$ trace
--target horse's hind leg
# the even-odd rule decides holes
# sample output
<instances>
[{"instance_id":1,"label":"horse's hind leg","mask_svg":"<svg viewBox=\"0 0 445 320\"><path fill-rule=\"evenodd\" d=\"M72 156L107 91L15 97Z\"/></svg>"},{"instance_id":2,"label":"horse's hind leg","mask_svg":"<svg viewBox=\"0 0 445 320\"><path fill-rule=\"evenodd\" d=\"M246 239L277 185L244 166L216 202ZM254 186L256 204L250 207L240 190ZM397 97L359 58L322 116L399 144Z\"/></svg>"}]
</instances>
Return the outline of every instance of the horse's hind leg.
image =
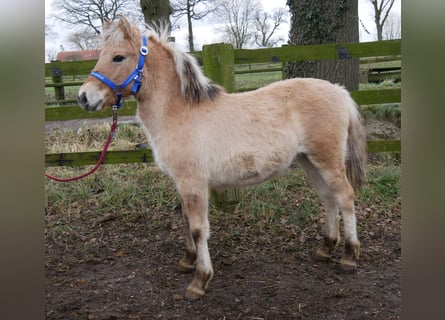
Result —
<instances>
[{"instance_id":1,"label":"horse's hind leg","mask_svg":"<svg viewBox=\"0 0 445 320\"><path fill-rule=\"evenodd\" d=\"M341 180L336 192L337 199L343 218L343 222L345 237L345 250L340 261L340 267L346 271L351 271L356 269L360 251L360 243L357 236L356 225L356 220L354 204L354 191L347 179L345 174Z\"/></svg>"},{"instance_id":2,"label":"horse's hind leg","mask_svg":"<svg viewBox=\"0 0 445 320\"><path fill-rule=\"evenodd\" d=\"M187 289L187 298L196 299L204 296L206 288L213 276L213 270L208 248L207 242L209 235L208 208L208 197L206 192L181 192L180 188L182 203L182 208L184 216L188 222L189 230L187 238L186 255L179 261L179 266L182 271L191 271L194 267L195 260L196 266L195 276L192 282Z\"/></svg>"},{"instance_id":3,"label":"horse's hind leg","mask_svg":"<svg viewBox=\"0 0 445 320\"><path fill-rule=\"evenodd\" d=\"M350 271L356 269L360 250L360 244L357 236L356 225L356 219L354 209L354 191L347 179L345 171L344 162L342 159L335 159L335 157L319 159L315 159L315 157L309 157L308 160L311 164L314 170L318 171L319 179L324 182L318 182L320 194L326 207L328 219L328 229L333 229L329 226L335 225L336 234L339 235L338 228L339 223L338 216L338 209L339 209L343 217L344 230L345 236L345 251L340 261L340 265L343 270ZM328 232L325 238L325 244L317 251L319 256L323 256L326 252L328 255L334 246L334 239L338 244L339 238L332 237L335 233ZM333 210L329 211L329 206L334 207L334 202L338 208L335 210L335 215Z\"/></svg>"},{"instance_id":4,"label":"horse's hind leg","mask_svg":"<svg viewBox=\"0 0 445 320\"><path fill-rule=\"evenodd\" d=\"M339 226L340 218L338 205L336 199L320 174L318 170L309 160L306 155L300 155L298 158L298 162L305 171L307 176L318 192L325 208L326 218L326 227L323 244L316 252L317 259L326 260L330 258L330 254L338 245L340 241L340 237Z\"/></svg>"}]
</instances>

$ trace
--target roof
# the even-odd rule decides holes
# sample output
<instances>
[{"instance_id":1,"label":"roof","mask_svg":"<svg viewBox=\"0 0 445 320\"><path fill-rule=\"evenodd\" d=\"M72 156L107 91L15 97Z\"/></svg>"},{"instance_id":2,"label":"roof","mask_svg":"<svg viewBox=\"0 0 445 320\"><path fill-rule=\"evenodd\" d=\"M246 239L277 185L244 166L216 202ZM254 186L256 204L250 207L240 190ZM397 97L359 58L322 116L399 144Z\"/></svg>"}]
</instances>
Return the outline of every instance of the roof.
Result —
<instances>
[{"instance_id":1,"label":"roof","mask_svg":"<svg viewBox=\"0 0 445 320\"><path fill-rule=\"evenodd\" d=\"M97 50L93 50L71 51L65 51L57 53L57 55L56 60L64 62L65 61L74 61L93 60L97 60L99 56L100 52L100 50L95 49Z\"/></svg>"}]
</instances>

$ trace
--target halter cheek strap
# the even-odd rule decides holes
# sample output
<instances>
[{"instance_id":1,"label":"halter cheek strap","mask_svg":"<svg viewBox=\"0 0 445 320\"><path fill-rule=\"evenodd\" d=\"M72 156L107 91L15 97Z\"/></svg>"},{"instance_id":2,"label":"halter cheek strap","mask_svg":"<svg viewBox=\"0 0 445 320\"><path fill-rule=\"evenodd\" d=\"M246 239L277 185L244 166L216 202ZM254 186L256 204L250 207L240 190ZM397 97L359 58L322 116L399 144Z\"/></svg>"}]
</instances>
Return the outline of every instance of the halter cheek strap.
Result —
<instances>
[{"instance_id":1,"label":"halter cheek strap","mask_svg":"<svg viewBox=\"0 0 445 320\"><path fill-rule=\"evenodd\" d=\"M142 44L140 49L140 53L138 63L135 69L124 81L121 85L118 85L100 73L96 71L91 71L90 75L95 77L101 81L113 90L116 94L117 98L115 106L118 110L122 105L121 99L123 90L133 81L134 81L131 91L132 94L135 94L140 89L142 82L143 70L145 59L145 57L148 53L147 42L147 38L144 36L142 36Z\"/></svg>"}]
</instances>

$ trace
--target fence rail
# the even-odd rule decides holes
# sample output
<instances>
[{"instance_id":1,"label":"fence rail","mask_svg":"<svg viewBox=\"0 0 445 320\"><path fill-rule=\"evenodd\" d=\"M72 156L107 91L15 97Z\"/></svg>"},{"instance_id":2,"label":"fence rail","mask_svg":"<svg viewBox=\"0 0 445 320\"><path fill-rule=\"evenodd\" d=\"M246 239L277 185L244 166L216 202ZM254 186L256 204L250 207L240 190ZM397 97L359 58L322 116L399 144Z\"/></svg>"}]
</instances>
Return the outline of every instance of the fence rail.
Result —
<instances>
[{"instance_id":1,"label":"fence rail","mask_svg":"<svg viewBox=\"0 0 445 320\"><path fill-rule=\"evenodd\" d=\"M388 56L399 55L401 51L401 40L386 40L388 41L373 42L319 45L293 46L285 46L277 48L253 49L245 49L235 50L235 64L256 63L266 62L289 61L323 60L336 59L343 59L367 57Z\"/></svg>"},{"instance_id":2,"label":"fence rail","mask_svg":"<svg viewBox=\"0 0 445 320\"><path fill-rule=\"evenodd\" d=\"M45 167L76 166L92 165L96 164L100 157L101 151L96 151L94 152L60 153L50 154L45 154ZM150 163L154 162L154 158L150 149L143 149L141 150L130 150L108 151L104 159L103 163L106 164L140 163ZM389 152L396 153L400 152L401 144L400 140L381 140L377 141L368 141L367 146L368 152L373 153Z\"/></svg>"},{"instance_id":3,"label":"fence rail","mask_svg":"<svg viewBox=\"0 0 445 320\"><path fill-rule=\"evenodd\" d=\"M95 119L111 117L111 111L109 108L103 111L94 113L90 112L86 112L76 105L77 106L69 106L45 108L45 121L63 121L81 119ZM401 101L401 89L381 89L379 90L364 90L352 91L351 95L357 104L362 105L397 103ZM136 100L125 101L119 112L119 116L131 116L136 114Z\"/></svg>"}]
</instances>

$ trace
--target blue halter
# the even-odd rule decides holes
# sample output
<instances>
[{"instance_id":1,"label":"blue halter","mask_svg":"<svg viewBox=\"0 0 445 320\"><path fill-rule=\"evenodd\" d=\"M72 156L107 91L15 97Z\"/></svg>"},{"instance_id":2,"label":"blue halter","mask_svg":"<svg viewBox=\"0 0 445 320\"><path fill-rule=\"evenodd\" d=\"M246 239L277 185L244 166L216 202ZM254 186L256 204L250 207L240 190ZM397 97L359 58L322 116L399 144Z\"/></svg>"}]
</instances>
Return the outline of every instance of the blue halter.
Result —
<instances>
[{"instance_id":1,"label":"blue halter","mask_svg":"<svg viewBox=\"0 0 445 320\"><path fill-rule=\"evenodd\" d=\"M90 75L95 77L101 81L113 90L116 94L117 98L115 106L118 110L122 105L122 100L121 102L122 95L122 91L134 80L133 87L132 85L131 93L134 94L139 90L142 83L142 79L145 57L148 53L147 42L147 38L144 36L142 36L142 44L140 50L140 54L139 58L138 63L135 69L124 81L121 85L118 85L100 73L96 71L91 71Z\"/></svg>"}]
</instances>

